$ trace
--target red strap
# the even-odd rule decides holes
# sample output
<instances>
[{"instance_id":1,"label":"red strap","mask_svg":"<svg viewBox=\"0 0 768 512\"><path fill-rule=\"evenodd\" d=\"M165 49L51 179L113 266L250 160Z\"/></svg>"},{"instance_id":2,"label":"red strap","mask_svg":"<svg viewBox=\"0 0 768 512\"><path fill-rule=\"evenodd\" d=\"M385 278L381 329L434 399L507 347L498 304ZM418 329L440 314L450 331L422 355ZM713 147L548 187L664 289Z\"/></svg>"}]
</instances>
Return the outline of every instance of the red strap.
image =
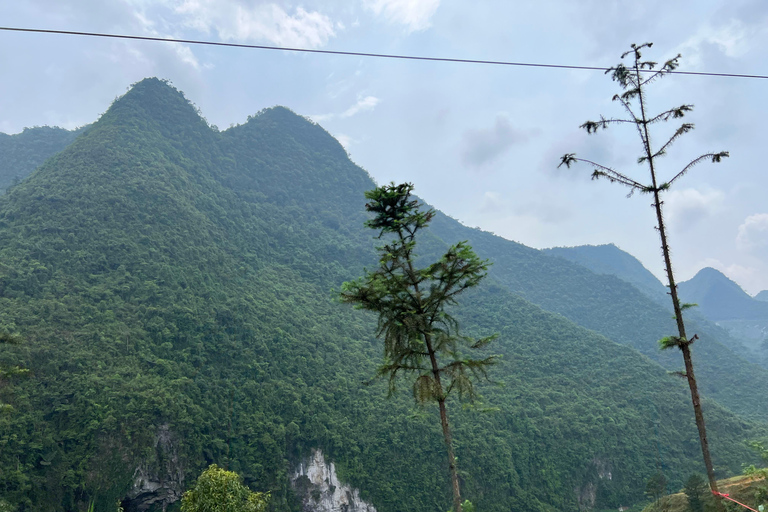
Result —
<instances>
[{"instance_id":1,"label":"red strap","mask_svg":"<svg viewBox=\"0 0 768 512\"><path fill-rule=\"evenodd\" d=\"M750 507L731 498L730 498L729 494L712 491L712 495L719 496L735 503L754 512L758 512L758 511Z\"/></svg>"}]
</instances>

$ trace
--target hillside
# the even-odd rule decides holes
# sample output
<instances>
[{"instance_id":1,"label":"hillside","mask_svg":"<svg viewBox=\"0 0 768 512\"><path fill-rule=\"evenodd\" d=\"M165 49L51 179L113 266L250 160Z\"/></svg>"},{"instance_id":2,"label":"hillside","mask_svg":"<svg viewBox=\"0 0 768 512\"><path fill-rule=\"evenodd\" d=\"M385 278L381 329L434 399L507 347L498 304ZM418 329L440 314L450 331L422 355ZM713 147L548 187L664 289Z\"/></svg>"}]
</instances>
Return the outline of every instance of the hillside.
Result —
<instances>
[{"instance_id":1,"label":"hillside","mask_svg":"<svg viewBox=\"0 0 768 512\"><path fill-rule=\"evenodd\" d=\"M22 180L49 158L71 144L78 135L84 131L85 127L71 131L56 127L44 126L24 129L20 134L8 135L0 132L0 192Z\"/></svg>"},{"instance_id":2,"label":"hillside","mask_svg":"<svg viewBox=\"0 0 768 512\"><path fill-rule=\"evenodd\" d=\"M613 275L631 284L664 307L669 307L669 300L666 287L633 256L612 244L594 246L589 245L573 247L558 247L542 250L548 254L560 257L579 264L587 268L596 274Z\"/></svg>"},{"instance_id":3,"label":"hillside","mask_svg":"<svg viewBox=\"0 0 768 512\"><path fill-rule=\"evenodd\" d=\"M406 388L388 401L383 383L366 386L381 358L373 317L338 304L331 290L376 263L375 241L364 227L364 191L375 186L369 176L349 160L341 145L319 126L281 107L265 110L223 133L210 128L178 90L155 78L139 82L82 135L0 199L0 330L21 334L27 343L0 351L0 363L19 363L33 372L31 377L0 388L16 411L0 417L0 497L23 511L113 509L117 499L129 510L158 509L174 501L204 467L214 462L239 472L254 490L272 490L274 511L301 510L287 478L312 448L322 448L344 478L380 511L447 509L450 499L439 427L433 408L416 408ZM501 333L492 351L504 357L481 392L491 410L450 405L465 493L482 511L545 511L608 508L642 500L643 485L662 459L671 480L680 483L702 465L686 386L650 359L539 305L580 318L579 300L608 323L598 307L607 302L638 310L638 327L663 315L629 285L472 229L440 215L420 249L426 257L463 238L471 238L479 255L495 259L492 276L474 293L463 298L458 316L468 334ZM754 457L743 441L764 435L767 428L742 419L712 399L705 402L714 460L723 477ZM756 371L744 407L760 408L768 390ZM726 372L732 354L718 353ZM730 385L742 385L734 373Z\"/></svg>"},{"instance_id":4,"label":"hillside","mask_svg":"<svg viewBox=\"0 0 768 512\"><path fill-rule=\"evenodd\" d=\"M684 300L697 303L703 314L715 321L732 320L768 320L768 305L750 296L737 284L715 269L707 267L702 269L690 280L679 283L679 293Z\"/></svg>"},{"instance_id":5,"label":"hillside","mask_svg":"<svg viewBox=\"0 0 768 512\"><path fill-rule=\"evenodd\" d=\"M444 216L434 223L435 230L443 239L467 239L480 254L484 254L494 262L489 273L508 290L545 309L562 315L573 322L599 333L616 342L630 346L671 371L682 369L681 355L674 351L658 351L658 340L674 331L675 327L669 311L627 282L612 275L595 274L583 266L476 229L469 228ZM768 397L746 391L752 386L768 390L768 370L747 359L749 354L733 352L735 347L725 333L716 328L708 328L692 315L687 324L690 332L697 333L701 339L697 341L693 351L700 391L738 414L764 422L768 419Z\"/></svg>"}]
</instances>

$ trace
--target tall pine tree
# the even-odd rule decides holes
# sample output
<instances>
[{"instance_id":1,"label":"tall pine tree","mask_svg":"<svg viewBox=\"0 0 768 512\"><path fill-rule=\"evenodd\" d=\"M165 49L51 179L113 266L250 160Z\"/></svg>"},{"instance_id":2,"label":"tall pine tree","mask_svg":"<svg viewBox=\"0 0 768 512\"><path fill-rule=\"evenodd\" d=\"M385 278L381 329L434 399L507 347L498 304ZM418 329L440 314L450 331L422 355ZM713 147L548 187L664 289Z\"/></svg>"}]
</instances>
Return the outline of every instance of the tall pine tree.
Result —
<instances>
[{"instance_id":1,"label":"tall pine tree","mask_svg":"<svg viewBox=\"0 0 768 512\"><path fill-rule=\"evenodd\" d=\"M580 126L591 134L615 124L634 124L640 139L642 151L637 163L646 165L650 175L650 183L637 181L626 174L601 164L577 157L573 153L564 154L558 167L564 165L568 167L577 162L586 163L593 167L592 179L604 179L630 187L630 195L636 191L652 195L666 273L677 326L677 335L667 336L659 341L662 349L677 347L682 353L685 369L681 374L688 380L702 452L710 487L713 493L717 493L717 484L714 472L691 354L691 346L699 336L687 336L682 311L694 305L680 303L673 271L661 197L676 182L696 165L707 160L715 163L730 155L725 151L704 154L692 160L667 181L661 179L659 171L659 160L680 137L694 128L692 123L682 123L666 141L657 149L652 146L650 127L658 123L682 118L693 109L692 105L684 104L653 115L647 112L646 86L677 69L680 55L667 61L659 69L656 62L642 60L641 50L652 47L652 43L631 46L631 50L622 54L622 60L630 54L633 61L627 67L622 63L606 71L622 87L623 93L614 95L613 100L619 103L628 114L626 118L605 118L601 116L599 121L588 121Z\"/></svg>"},{"instance_id":2,"label":"tall pine tree","mask_svg":"<svg viewBox=\"0 0 768 512\"><path fill-rule=\"evenodd\" d=\"M421 269L415 263L416 234L429 224L434 215L434 210L420 211L418 201L412 198L413 184L392 184L366 192L366 209L375 216L365 224L378 232L378 237L388 236L388 241L378 249L380 254L379 268L356 281L344 283L340 296L342 301L379 314L377 335L384 339L384 361L377 373L389 379L390 393L394 391L397 378L401 374L411 378L414 398L420 403L437 402L447 452L455 512L462 512L460 486L446 404L447 397L454 390L464 397L475 398L473 379L486 376L487 367L494 363L494 355L476 359L461 354L461 348L478 349L488 344L496 336L474 339L460 335L458 322L446 309L456 303L456 296L478 285L487 274L488 262L480 259L465 241L453 246L437 261Z\"/></svg>"}]
</instances>

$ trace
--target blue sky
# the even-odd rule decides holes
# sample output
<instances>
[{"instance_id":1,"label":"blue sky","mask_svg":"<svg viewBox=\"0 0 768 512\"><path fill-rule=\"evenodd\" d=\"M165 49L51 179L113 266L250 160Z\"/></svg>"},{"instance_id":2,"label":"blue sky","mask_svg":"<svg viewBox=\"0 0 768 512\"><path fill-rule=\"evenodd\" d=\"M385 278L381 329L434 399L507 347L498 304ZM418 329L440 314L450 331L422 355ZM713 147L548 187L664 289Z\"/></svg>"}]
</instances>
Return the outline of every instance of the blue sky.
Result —
<instances>
[{"instance_id":1,"label":"blue sky","mask_svg":"<svg viewBox=\"0 0 768 512\"><path fill-rule=\"evenodd\" d=\"M284 105L317 121L344 144L352 159L379 181L412 181L421 197L464 223L534 247L613 243L639 258L653 272L661 277L661 260L650 197L633 195L613 184L589 181L590 168L557 169L558 157L567 151L603 163L645 180L646 171L635 163L639 150L636 132L619 126L589 137L577 127L586 120L623 114L611 100L617 86L600 72L403 61L0 32L0 131L13 134L33 125L57 125L70 128L94 121L132 83L150 75L169 79L195 103L209 122L225 129L266 107ZM118 33L337 50L595 66L613 66L631 43L654 42L645 56L661 62L681 52L681 70L768 75L768 3L763 0L678 1L564 0L463 2L443 0L334 0L297 2L242 0L28 0L0 4L1 25L8 26ZM766 131L768 81L670 75L649 89L650 108L660 110L688 102L696 107L687 120L697 126L664 158L661 175L672 176L689 160L705 152L728 150L732 156L721 164L696 166L665 198L674 262L680 279L689 279L704 265L718 268L752 294L768 287L768 179L761 150ZM675 126L668 126L653 137L660 142Z\"/></svg>"}]
</instances>

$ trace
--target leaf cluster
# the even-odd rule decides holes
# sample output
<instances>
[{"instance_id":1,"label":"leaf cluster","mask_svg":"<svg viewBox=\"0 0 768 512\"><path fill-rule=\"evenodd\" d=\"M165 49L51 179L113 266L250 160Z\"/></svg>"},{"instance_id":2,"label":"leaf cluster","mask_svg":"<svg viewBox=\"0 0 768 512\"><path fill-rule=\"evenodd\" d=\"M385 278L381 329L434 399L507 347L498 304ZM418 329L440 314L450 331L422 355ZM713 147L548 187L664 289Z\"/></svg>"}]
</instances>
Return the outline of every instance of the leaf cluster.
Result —
<instances>
[{"instance_id":1,"label":"leaf cluster","mask_svg":"<svg viewBox=\"0 0 768 512\"><path fill-rule=\"evenodd\" d=\"M457 304L457 296L478 285L487 274L488 261L480 259L466 242L460 242L450 247L440 259L422 268L416 267L416 233L428 225L434 214L434 210L420 211L418 201L412 197L413 184L391 184L366 192L366 209L375 215L365 226L379 231L379 238L388 233L395 235L379 249L379 268L358 280L344 283L340 296L342 301L376 313L378 317L377 335L384 339L384 364L378 369L378 374L389 378L390 394L395 391L398 374L414 374L413 395L421 403L443 399L455 390L461 397L476 398L472 378L487 377L486 368L495 362L495 355L479 359L462 356L460 346L477 349L487 346L496 336L473 339L460 335L458 322L447 309ZM448 357L436 371L431 359L437 355ZM443 376L449 380L444 388L439 381Z\"/></svg>"}]
</instances>

